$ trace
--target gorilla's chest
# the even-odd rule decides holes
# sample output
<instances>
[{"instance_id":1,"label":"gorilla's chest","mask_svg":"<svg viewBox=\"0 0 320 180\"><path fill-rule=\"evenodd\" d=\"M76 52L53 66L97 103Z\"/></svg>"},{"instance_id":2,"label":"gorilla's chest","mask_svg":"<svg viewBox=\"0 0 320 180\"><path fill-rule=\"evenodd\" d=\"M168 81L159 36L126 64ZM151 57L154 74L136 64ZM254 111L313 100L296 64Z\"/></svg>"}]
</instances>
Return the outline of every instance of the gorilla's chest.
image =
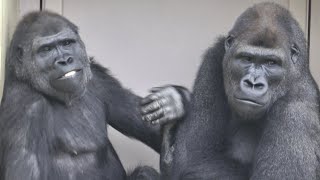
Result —
<instances>
[{"instance_id":1,"label":"gorilla's chest","mask_svg":"<svg viewBox=\"0 0 320 180\"><path fill-rule=\"evenodd\" d=\"M104 106L97 101L81 101L81 102L68 108L61 106L57 106L53 107L52 115L49 122L52 129L52 134L50 138L51 144L53 145L55 153L66 153L70 154L75 155L88 152L94 152L105 145L107 140L106 117Z\"/></svg>"},{"instance_id":2,"label":"gorilla's chest","mask_svg":"<svg viewBox=\"0 0 320 180\"><path fill-rule=\"evenodd\" d=\"M231 158L236 160L243 164L251 164L255 155L256 149L258 145L260 134L254 127L246 126L242 126L229 135L229 144L227 153Z\"/></svg>"}]
</instances>

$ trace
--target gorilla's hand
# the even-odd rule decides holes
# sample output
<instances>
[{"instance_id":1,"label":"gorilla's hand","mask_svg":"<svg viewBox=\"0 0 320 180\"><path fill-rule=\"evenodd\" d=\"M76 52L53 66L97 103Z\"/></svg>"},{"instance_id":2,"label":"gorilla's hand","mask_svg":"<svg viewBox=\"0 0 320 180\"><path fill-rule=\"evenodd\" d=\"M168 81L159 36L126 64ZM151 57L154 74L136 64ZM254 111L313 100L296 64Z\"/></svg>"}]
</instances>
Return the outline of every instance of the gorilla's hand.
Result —
<instances>
[{"instance_id":1,"label":"gorilla's hand","mask_svg":"<svg viewBox=\"0 0 320 180\"><path fill-rule=\"evenodd\" d=\"M190 93L186 88L179 86L173 86L170 85L162 87L156 87L151 89L151 94L144 98L141 103L141 111L143 116L143 120L150 122L153 124L159 124L157 123L164 124L170 122L175 121L183 117L186 112L186 108L190 98Z\"/></svg>"}]
</instances>

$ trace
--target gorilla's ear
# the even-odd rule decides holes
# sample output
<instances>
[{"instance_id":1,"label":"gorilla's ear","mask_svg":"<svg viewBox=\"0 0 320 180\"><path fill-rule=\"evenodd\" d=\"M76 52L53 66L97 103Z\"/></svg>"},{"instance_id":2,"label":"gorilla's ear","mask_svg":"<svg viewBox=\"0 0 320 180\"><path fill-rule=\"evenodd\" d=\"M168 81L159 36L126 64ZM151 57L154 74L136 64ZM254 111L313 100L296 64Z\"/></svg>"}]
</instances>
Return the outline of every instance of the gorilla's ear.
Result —
<instances>
[{"instance_id":1,"label":"gorilla's ear","mask_svg":"<svg viewBox=\"0 0 320 180\"><path fill-rule=\"evenodd\" d=\"M231 46L234 41L234 36L232 35L230 35L226 38L225 43L225 50L228 50Z\"/></svg>"},{"instance_id":2,"label":"gorilla's ear","mask_svg":"<svg viewBox=\"0 0 320 180\"><path fill-rule=\"evenodd\" d=\"M22 62L23 57L24 53L23 48L19 46L17 48L16 46L14 53L15 51L15 55L18 61L21 62Z\"/></svg>"},{"instance_id":3,"label":"gorilla's ear","mask_svg":"<svg viewBox=\"0 0 320 180\"><path fill-rule=\"evenodd\" d=\"M294 43L291 47L291 59L294 64L296 63L299 57L300 53L300 51L297 45L295 44Z\"/></svg>"}]
</instances>

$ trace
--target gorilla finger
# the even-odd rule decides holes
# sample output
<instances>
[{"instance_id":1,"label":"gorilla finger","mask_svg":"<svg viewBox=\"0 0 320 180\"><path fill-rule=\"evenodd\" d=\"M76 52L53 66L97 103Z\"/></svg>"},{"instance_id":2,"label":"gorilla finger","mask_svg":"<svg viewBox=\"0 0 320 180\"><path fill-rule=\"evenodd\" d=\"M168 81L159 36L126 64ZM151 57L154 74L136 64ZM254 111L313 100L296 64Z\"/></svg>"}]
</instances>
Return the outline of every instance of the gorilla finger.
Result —
<instances>
[{"instance_id":1,"label":"gorilla finger","mask_svg":"<svg viewBox=\"0 0 320 180\"><path fill-rule=\"evenodd\" d=\"M144 118L142 119L149 122L150 121L154 121L163 117L164 115L164 111L162 109L158 109L160 110L155 111L152 113L145 115L141 118Z\"/></svg>"},{"instance_id":2,"label":"gorilla finger","mask_svg":"<svg viewBox=\"0 0 320 180\"><path fill-rule=\"evenodd\" d=\"M158 92L159 94L159 96L164 97L169 97L173 99L174 100L181 99L181 95L180 94L175 88L171 86L168 86L162 89L162 90Z\"/></svg>"},{"instance_id":3,"label":"gorilla finger","mask_svg":"<svg viewBox=\"0 0 320 180\"><path fill-rule=\"evenodd\" d=\"M153 102L146 105L142 107L141 106L141 111L143 115L148 114L161 108L162 106L159 101L156 100L154 101Z\"/></svg>"},{"instance_id":4,"label":"gorilla finger","mask_svg":"<svg viewBox=\"0 0 320 180\"><path fill-rule=\"evenodd\" d=\"M155 100L159 99L159 95L156 93L152 93L154 94L151 94L141 100L140 104L143 105L149 104L150 103L154 101Z\"/></svg>"},{"instance_id":5,"label":"gorilla finger","mask_svg":"<svg viewBox=\"0 0 320 180\"><path fill-rule=\"evenodd\" d=\"M170 99L167 97L165 97L157 100L161 107L166 107L171 105Z\"/></svg>"},{"instance_id":6,"label":"gorilla finger","mask_svg":"<svg viewBox=\"0 0 320 180\"><path fill-rule=\"evenodd\" d=\"M163 89L165 87L154 87L149 90L149 91L153 93L155 93Z\"/></svg>"},{"instance_id":7,"label":"gorilla finger","mask_svg":"<svg viewBox=\"0 0 320 180\"><path fill-rule=\"evenodd\" d=\"M151 122L153 124L160 124L161 125L166 124L166 123L171 121L171 120L167 118L169 117L164 116L160 118Z\"/></svg>"},{"instance_id":8,"label":"gorilla finger","mask_svg":"<svg viewBox=\"0 0 320 180\"><path fill-rule=\"evenodd\" d=\"M152 121L152 124L159 124L161 125L166 123L169 122L173 121L176 117L174 113L173 112L174 109L170 108L172 107L166 106L167 107L162 108L164 116L163 114L163 117L160 118L156 120Z\"/></svg>"},{"instance_id":9,"label":"gorilla finger","mask_svg":"<svg viewBox=\"0 0 320 180\"><path fill-rule=\"evenodd\" d=\"M143 115L153 113L155 111L162 109L163 113L164 113L165 109L170 108L169 106L171 105L169 101L171 101L167 98L163 98L159 99L154 101L154 102L147 105L143 107L142 108L141 110Z\"/></svg>"}]
</instances>

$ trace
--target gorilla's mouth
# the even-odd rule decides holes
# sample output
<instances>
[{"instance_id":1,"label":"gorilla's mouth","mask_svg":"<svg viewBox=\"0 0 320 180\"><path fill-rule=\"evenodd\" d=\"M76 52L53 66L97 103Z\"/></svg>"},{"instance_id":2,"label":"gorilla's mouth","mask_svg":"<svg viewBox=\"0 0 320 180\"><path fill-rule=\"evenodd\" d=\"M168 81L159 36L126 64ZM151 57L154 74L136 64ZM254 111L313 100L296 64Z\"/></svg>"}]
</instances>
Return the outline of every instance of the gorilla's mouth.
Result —
<instances>
[{"instance_id":1,"label":"gorilla's mouth","mask_svg":"<svg viewBox=\"0 0 320 180\"><path fill-rule=\"evenodd\" d=\"M264 105L260 103L251 99L241 99L243 98L239 99L241 98L236 98L236 100L242 103L243 103L256 106L262 106Z\"/></svg>"},{"instance_id":2,"label":"gorilla's mouth","mask_svg":"<svg viewBox=\"0 0 320 180\"><path fill-rule=\"evenodd\" d=\"M69 71L57 79L65 79L74 77L77 73L81 71L81 69L77 69Z\"/></svg>"}]
</instances>

